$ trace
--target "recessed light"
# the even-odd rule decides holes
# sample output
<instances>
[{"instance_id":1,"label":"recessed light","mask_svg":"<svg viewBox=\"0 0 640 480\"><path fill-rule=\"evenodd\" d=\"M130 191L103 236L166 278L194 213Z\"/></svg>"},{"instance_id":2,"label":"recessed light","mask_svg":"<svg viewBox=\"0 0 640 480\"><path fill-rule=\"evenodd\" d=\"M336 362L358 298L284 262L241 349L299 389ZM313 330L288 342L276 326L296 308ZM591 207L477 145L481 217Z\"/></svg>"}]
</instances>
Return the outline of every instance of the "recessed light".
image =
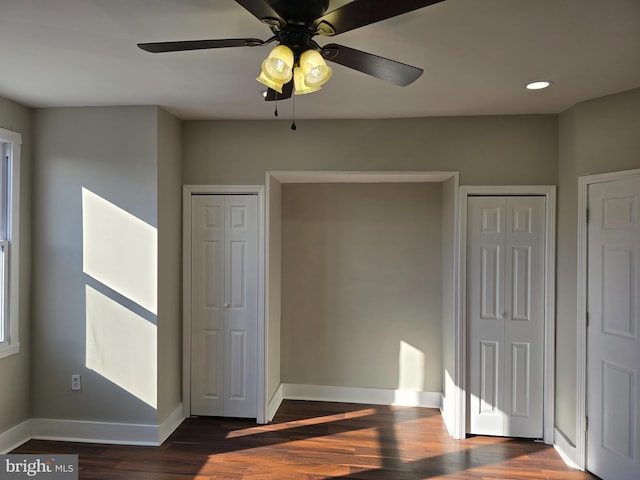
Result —
<instances>
[{"instance_id":1,"label":"recessed light","mask_svg":"<svg viewBox=\"0 0 640 480\"><path fill-rule=\"evenodd\" d=\"M548 81L535 81L526 85L526 88L530 90L537 90L544 89L550 86L552 82Z\"/></svg>"}]
</instances>

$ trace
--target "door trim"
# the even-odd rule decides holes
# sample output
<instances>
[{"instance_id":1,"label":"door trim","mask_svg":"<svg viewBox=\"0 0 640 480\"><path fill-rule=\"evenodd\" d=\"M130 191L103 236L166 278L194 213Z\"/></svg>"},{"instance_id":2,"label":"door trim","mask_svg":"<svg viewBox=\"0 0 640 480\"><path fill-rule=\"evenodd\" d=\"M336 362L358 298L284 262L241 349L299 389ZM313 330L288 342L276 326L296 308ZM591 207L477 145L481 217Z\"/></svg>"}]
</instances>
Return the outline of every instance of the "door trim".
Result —
<instances>
[{"instance_id":1,"label":"door trim","mask_svg":"<svg viewBox=\"0 0 640 480\"><path fill-rule=\"evenodd\" d=\"M459 260L458 267L459 271L458 300L458 310L456 330L456 376L459 382L457 403L459 420L456 438L466 438L467 413L466 396L467 391L466 378L467 328L466 305L466 292L467 198L473 195L537 195L544 196L546 200L545 231L545 282L544 295L545 299L544 350L543 434L544 443L552 444L554 436L555 338L555 260L556 186L525 186L460 186L459 212Z\"/></svg>"},{"instance_id":2,"label":"door trim","mask_svg":"<svg viewBox=\"0 0 640 480\"><path fill-rule=\"evenodd\" d=\"M257 304L258 308L257 317L257 383L256 387L257 409L257 423L266 423L268 406L265 400L266 394L266 346L264 301L265 297L264 265L265 251L264 191L266 187L259 185L183 185L183 272L182 276L183 282L182 308L183 314L183 402L185 419L191 416L190 393L191 384L190 380L191 356L191 305L188 300L191 294L191 199L192 195L205 194L257 194L257 233L258 237L257 270L257 289L258 295Z\"/></svg>"},{"instance_id":3,"label":"door trim","mask_svg":"<svg viewBox=\"0 0 640 480\"><path fill-rule=\"evenodd\" d=\"M588 271L587 256L587 241L588 227L587 222L588 190L590 185L604 182L620 180L640 175L640 169L628 170L594 175L578 176L578 205L577 272L577 367L576 400L577 404L576 413L576 461L578 468L585 470L587 466L587 454L586 445L587 441L586 418L586 389L587 373L586 369L587 353L586 325L587 299L587 275Z\"/></svg>"}]
</instances>

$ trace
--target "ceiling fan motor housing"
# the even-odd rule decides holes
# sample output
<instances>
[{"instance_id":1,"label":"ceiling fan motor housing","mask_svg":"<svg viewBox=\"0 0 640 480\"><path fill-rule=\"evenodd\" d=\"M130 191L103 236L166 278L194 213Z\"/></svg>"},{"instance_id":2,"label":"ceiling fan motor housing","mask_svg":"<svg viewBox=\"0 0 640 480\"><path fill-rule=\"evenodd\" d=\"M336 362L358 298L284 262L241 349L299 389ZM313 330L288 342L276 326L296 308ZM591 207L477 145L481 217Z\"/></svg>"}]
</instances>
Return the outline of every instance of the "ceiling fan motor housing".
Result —
<instances>
[{"instance_id":1,"label":"ceiling fan motor housing","mask_svg":"<svg viewBox=\"0 0 640 480\"><path fill-rule=\"evenodd\" d=\"M275 11L280 13L283 18L290 24L311 26L316 19L324 15L329 6L329 0L265 0Z\"/></svg>"}]
</instances>

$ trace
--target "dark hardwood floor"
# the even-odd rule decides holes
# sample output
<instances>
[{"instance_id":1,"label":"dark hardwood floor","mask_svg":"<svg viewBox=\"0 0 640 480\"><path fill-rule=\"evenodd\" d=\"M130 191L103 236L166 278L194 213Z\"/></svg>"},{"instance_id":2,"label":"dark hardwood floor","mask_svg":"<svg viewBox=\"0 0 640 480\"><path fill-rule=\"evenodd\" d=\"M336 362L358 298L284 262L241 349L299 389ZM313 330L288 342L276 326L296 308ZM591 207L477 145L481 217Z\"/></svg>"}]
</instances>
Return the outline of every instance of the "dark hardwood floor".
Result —
<instances>
[{"instance_id":1,"label":"dark hardwood floor","mask_svg":"<svg viewBox=\"0 0 640 480\"><path fill-rule=\"evenodd\" d=\"M285 401L271 424L258 426L248 420L209 418L188 418L161 447L138 447L31 440L12 453L71 453L79 455L80 479L125 480L198 480L221 479L231 480L374 479L408 480L421 479L557 479L568 480L597 479L591 475L568 468L551 446L524 440L477 436L460 441L453 440L447 433L438 410L433 409L318 402Z\"/></svg>"}]
</instances>

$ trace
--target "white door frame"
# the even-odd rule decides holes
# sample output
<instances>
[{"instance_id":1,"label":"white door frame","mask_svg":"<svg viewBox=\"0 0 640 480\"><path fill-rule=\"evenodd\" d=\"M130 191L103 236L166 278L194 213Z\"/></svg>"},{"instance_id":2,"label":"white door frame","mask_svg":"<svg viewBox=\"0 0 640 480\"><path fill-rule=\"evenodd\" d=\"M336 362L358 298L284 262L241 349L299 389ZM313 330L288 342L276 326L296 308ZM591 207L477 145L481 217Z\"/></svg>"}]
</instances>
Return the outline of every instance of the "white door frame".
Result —
<instances>
[{"instance_id":1,"label":"white door frame","mask_svg":"<svg viewBox=\"0 0 640 480\"><path fill-rule=\"evenodd\" d=\"M587 301L587 275L588 271L587 254L587 236L588 232L587 223L588 191L590 185L592 184L625 179L633 176L640 175L640 169L630 170L578 177L578 202L577 285L577 380L576 391L577 399L576 418L576 465L583 470L587 467L587 458L586 443L587 439L586 420L586 368L587 354L586 323Z\"/></svg>"},{"instance_id":2,"label":"white door frame","mask_svg":"<svg viewBox=\"0 0 640 480\"><path fill-rule=\"evenodd\" d=\"M185 419L191 416L190 396L191 390L190 374L191 362L191 304L189 300L191 293L191 197L198 194L257 194L258 210L258 232L257 277L258 304L257 347L257 383L256 388L257 406L257 423L267 423L266 384L266 346L264 301L265 297L264 264L265 252L264 191L265 187L260 185L183 185L183 192L183 310L183 403Z\"/></svg>"},{"instance_id":3,"label":"white door frame","mask_svg":"<svg viewBox=\"0 0 640 480\"><path fill-rule=\"evenodd\" d=\"M460 209L459 222L459 259L458 309L456 333L456 364L458 417L456 438L466 438L466 415L467 411L466 398L466 361L467 343L466 288L467 198L473 195L540 195L546 197L545 240L545 284L544 295L545 299L544 350L543 439L545 443L552 444L554 440L554 421L555 341L555 240L556 210L556 186L461 186L459 205Z\"/></svg>"}]
</instances>

